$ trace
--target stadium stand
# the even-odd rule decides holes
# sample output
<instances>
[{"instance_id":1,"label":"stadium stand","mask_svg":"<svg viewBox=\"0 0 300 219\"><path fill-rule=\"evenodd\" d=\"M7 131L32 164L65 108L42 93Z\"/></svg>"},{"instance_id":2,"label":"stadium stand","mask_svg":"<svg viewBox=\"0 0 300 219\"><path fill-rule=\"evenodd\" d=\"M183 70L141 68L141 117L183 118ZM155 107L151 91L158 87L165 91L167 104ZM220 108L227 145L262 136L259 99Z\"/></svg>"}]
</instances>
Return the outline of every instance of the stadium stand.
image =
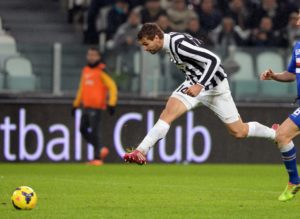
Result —
<instances>
[{"instance_id":1,"label":"stadium stand","mask_svg":"<svg viewBox=\"0 0 300 219\"><path fill-rule=\"evenodd\" d=\"M7 35L0 35L0 67L3 68L4 63L6 59L10 56L18 54L17 50L16 45L15 39L11 36Z\"/></svg>"},{"instance_id":2,"label":"stadium stand","mask_svg":"<svg viewBox=\"0 0 300 219\"><path fill-rule=\"evenodd\" d=\"M266 52L266 51L257 55L257 68L258 72L262 72L267 69L270 68L270 63L272 63L272 69L275 71L279 72L284 70L284 61L282 57L283 56L277 53L279 52L274 51L270 51Z\"/></svg>"},{"instance_id":3,"label":"stadium stand","mask_svg":"<svg viewBox=\"0 0 300 219\"><path fill-rule=\"evenodd\" d=\"M105 0L56 0L50 1L30 0L26 1L20 0L11 0L9 1L0 1L0 36L8 33L15 38L15 53L9 55L21 54L31 61L34 74L39 78L39 92L50 92L53 84L53 43L58 42L62 43L61 76L61 88L63 93L72 93L77 88L81 69L85 64L85 53L91 42L93 46L98 46L103 54L104 61L107 65L107 71L115 76L122 92L142 94L146 95L154 93L158 94L172 91L182 80L181 75L172 67L165 56L147 58L147 62L143 62L144 55L138 52L126 56L126 60L132 60L133 71L128 71L128 66L124 64L124 58L120 56L122 48L110 46L111 37L106 37L108 32L108 22L115 19L119 12L128 17L133 9L141 13L145 10L147 5L159 2L162 13L168 16L165 11L176 4L175 0L146 1L128 0L115 1ZM229 17L236 21L238 17L243 17L243 23L236 22L234 27L227 28L222 36L226 43L224 48L213 43L207 45L211 50L216 51L224 61L228 56L228 46L239 46L233 60L240 65L238 73L227 71L233 87L234 96L241 100L248 98L256 98L258 93L267 97L291 95L295 90L291 84L280 84L266 83L263 87L258 79L258 74L266 68L271 67L275 70L280 69L285 69L287 63L285 54L290 54L290 48L282 47L279 53L273 54L271 45L259 44L252 41L257 37L260 18L269 15L275 21L275 17L279 17L285 13L285 17L290 14L297 12L296 1L279 1L275 4L267 5L267 0L257 1L246 1L240 6L237 1L218 1L216 5L210 0L204 1L186 1L189 9L197 14L194 18L199 20L200 27L199 31L203 33L205 22L201 18L204 10L208 10L212 8L220 14L222 18ZM244 40L242 45L236 44L236 35L232 33L230 38L224 33L233 28L248 33ZM287 33L288 19L282 19L280 25L275 25L272 33ZM117 2L125 3L125 7L118 8L122 11L116 10L113 18L108 18L112 9L116 9ZM206 34L208 38L212 38L215 29L222 27L221 20L215 24L216 28ZM0 62L4 62L7 57L0 52ZM95 39L89 41L87 35L88 31ZM254 22L253 18L258 11L260 16ZM251 51L253 47L260 48L255 52ZM287 34L279 35L286 40ZM1 35L1 26L6 27ZM128 76L128 72L135 73ZM274 14L270 13L275 8ZM173 30L169 28L168 32ZM154 74L150 72L155 70Z\"/></svg>"},{"instance_id":4,"label":"stadium stand","mask_svg":"<svg viewBox=\"0 0 300 219\"><path fill-rule=\"evenodd\" d=\"M4 82L5 78L4 77L4 73L0 72L0 91L4 89Z\"/></svg>"},{"instance_id":5,"label":"stadium stand","mask_svg":"<svg viewBox=\"0 0 300 219\"><path fill-rule=\"evenodd\" d=\"M6 73L6 85L8 89L15 91L33 91L36 89L37 85L37 81L38 81L32 70L32 65L30 61L24 57L20 56L16 56L12 57L9 57L5 62L4 69Z\"/></svg>"},{"instance_id":6,"label":"stadium stand","mask_svg":"<svg viewBox=\"0 0 300 219\"><path fill-rule=\"evenodd\" d=\"M254 67L254 61L252 55L247 52L241 51L236 51L234 55L234 60L238 63L240 67L238 71L231 77L231 82L235 95L236 93L235 98L239 99L244 98L249 95L256 95L258 92L259 87L258 86L258 80L256 76L255 78L255 73L256 71Z\"/></svg>"},{"instance_id":7,"label":"stadium stand","mask_svg":"<svg viewBox=\"0 0 300 219\"><path fill-rule=\"evenodd\" d=\"M67 81L71 71L72 73L72 80L67 83L62 83L62 89L68 90L71 86L73 91L76 89L80 75L80 69L85 63L84 59L78 59L78 56L82 58L86 50L86 46L82 45L82 37L80 32L76 32L74 27L68 24L64 13L61 9L61 5L59 1L47 1L31 0L27 1L17 0L12 0L8 1L0 1L0 14L6 27L9 27L9 32L15 39L19 52L32 62L33 71L40 80L40 86L39 90L48 92L51 91L52 83L53 55L53 42L59 42L63 44L62 75L64 81ZM70 69L70 62L74 63ZM14 15L18 12L18 16Z\"/></svg>"},{"instance_id":8,"label":"stadium stand","mask_svg":"<svg viewBox=\"0 0 300 219\"><path fill-rule=\"evenodd\" d=\"M269 68L270 68L270 64L272 64L272 69L277 72L281 72L285 69L284 65L284 61L282 57L278 52L274 51L266 51L257 55L256 60L257 58L256 64L257 62L257 72L259 73L264 71ZM261 86L261 91L260 95L271 97L285 96L289 96L290 90L290 86L294 85L290 83L279 83L272 81L266 81L268 82L263 82L263 86Z\"/></svg>"},{"instance_id":9,"label":"stadium stand","mask_svg":"<svg viewBox=\"0 0 300 219\"><path fill-rule=\"evenodd\" d=\"M6 34L5 33L5 32L3 28L2 19L0 16L0 35Z\"/></svg>"}]
</instances>

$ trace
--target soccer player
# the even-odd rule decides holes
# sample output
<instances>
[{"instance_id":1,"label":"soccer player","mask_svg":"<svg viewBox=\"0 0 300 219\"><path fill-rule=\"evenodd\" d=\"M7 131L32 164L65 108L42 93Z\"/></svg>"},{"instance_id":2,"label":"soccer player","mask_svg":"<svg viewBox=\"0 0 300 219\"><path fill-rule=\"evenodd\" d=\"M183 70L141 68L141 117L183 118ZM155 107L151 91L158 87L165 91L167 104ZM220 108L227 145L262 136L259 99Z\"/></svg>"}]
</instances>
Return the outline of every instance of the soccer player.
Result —
<instances>
[{"instance_id":1,"label":"soccer player","mask_svg":"<svg viewBox=\"0 0 300 219\"><path fill-rule=\"evenodd\" d=\"M83 110L80 127L80 131L85 140L89 143L93 145L94 149L94 159L88 162L87 165L99 166L103 164L104 158L108 155L109 151L107 147L102 147L100 139L100 129L99 129L102 111L107 109L112 116L114 113L114 109L117 103L117 87L114 81L108 74L104 72L105 65L101 61L101 55L97 48L90 48L87 52L87 65L83 68L79 88L77 93L76 98L73 103L72 115L74 115L76 108L80 107L81 103L83 106ZM109 94L109 99L107 102L107 94Z\"/></svg>"},{"instance_id":2,"label":"soccer player","mask_svg":"<svg viewBox=\"0 0 300 219\"><path fill-rule=\"evenodd\" d=\"M278 199L281 201L285 201L289 200L293 198L300 188L296 160L296 150L292 139L300 134L300 108L297 108L281 125L277 127L275 140L282 155L282 159L285 165L287 172L289 176L289 180L288 184L283 192ZM291 82L297 80L297 84L298 96L297 101L299 105L300 91L300 41L295 43L293 51L291 60L286 71L280 73L276 73L269 69L262 73L260 77L261 80L273 80L281 82ZM300 11L299 11L297 23L297 26L300 27Z\"/></svg>"},{"instance_id":3,"label":"soccer player","mask_svg":"<svg viewBox=\"0 0 300 219\"><path fill-rule=\"evenodd\" d=\"M182 72L186 76L186 80L173 92L168 101L157 122L134 151L125 154L123 159L127 162L133 162L138 164L142 164L146 163L146 155L153 145L159 140L165 137L172 122L189 110L195 107L199 104L205 105L214 112L225 125L229 132L231 134L237 138L256 137L271 139L275 139L275 130L267 127L257 122L252 122L244 123L241 118L232 97L228 83L226 74L218 56L210 51L202 47L201 42L188 34L173 32L166 34L155 23L145 23L138 34L138 42L143 46L144 50L153 54L161 50L165 50L169 55L171 60Z\"/></svg>"}]
</instances>

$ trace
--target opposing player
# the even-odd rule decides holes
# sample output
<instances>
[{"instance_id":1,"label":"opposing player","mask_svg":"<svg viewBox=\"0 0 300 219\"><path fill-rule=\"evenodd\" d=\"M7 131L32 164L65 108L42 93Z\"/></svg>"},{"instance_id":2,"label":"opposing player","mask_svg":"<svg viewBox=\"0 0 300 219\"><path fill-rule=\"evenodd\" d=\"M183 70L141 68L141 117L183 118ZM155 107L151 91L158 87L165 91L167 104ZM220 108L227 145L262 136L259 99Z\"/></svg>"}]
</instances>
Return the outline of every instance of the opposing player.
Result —
<instances>
[{"instance_id":1,"label":"opposing player","mask_svg":"<svg viewBox=\"0 0 300 219\"><path fill-rule=\"evenodd\" d=\"M189 110L200 104L207 106L210 109L222 120L230 133L237 138L255 137L275 139L275 131L257 122L252 122L244 123L241 119L231 94L227 79L219 57L210 51L202 47L201 43L196 39L185 33L176 33L164 34L162 30L154 23L145 23L138 34L138 41L143 46L144 50L154 54L163 49L169 54L171 61L186 75L186 80L173 92L161 114L159 119L134 152L124 154L124 160L128 162L133 162L138 164L142 164L146 163L146 155L153 145L159 140L165 137L172 122Z\"/></svg>"},{"instance_id":2,"label":"opposing player","mask_svg":"<svg viewBox=\"0 0 300 219\"><path fill-rule=\"evenodd\" d=\"M276 129L276 135L275 140L282 155L282 159L285 165L287 172L289 176L289 181L283 193L277 198L281 201L285 201L289 200L293 198L300 188L296 160L296 150L293 143L292 139L300 134L300 108L298 108ZM287 69L288 70L280 73L274 73L271 69L267 70L261 74L260 79L263 80L273 80L281 82L291 82L297 80L297 86L298 94L297 102L299 101L300 93L300 41L297 41L293 49L292 58ZM300 27L300 10L299 12L297 26Z\"/></svg>"}]
</instances>

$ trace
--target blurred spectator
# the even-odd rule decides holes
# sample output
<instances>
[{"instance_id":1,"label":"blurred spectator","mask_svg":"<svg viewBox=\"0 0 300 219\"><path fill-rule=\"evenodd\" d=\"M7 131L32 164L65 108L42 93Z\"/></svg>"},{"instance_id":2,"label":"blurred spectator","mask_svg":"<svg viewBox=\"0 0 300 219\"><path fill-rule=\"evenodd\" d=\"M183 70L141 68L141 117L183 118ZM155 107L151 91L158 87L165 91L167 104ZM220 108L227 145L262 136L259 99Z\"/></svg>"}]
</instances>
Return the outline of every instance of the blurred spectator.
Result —
<instances>
[{"instance_id":1,"label":"blurred spectator","mask_svg":"<svg viewBox=\"0 0 300 219\"><path fill-rule=\"evenodd\" d=\"M214 29L220 24L222 19L221 12L217 9L216 9L214 0L202 0L200 4L200 8L197 8L197 12L201 23L202 24L202 28L206 31L210 31Z\"/></svg>"},{"instance_id":2,"label":"blurred spectator","mask_svg":"<svg viewBox=\"0 0 300 219\"><path fill-rule=\"evenodd\" d=\"M217 2L216 6L221 13L223 13L227 11L229 7L229 1L231 0L215 0L215 4Z\"/></svg>"},{"instance_id":3,"label":"blurred spectator","mask_svg":"<svg viewBox=\"0 0 300 219\"><path fill-rule=\"evenodd\" d=\"M135 80L136 80L138 76L138 72L136 72L134 64L135 64L134 60L135 58L136 52L140 50L137 39L136 38L141 26L141 20L140 13L133 9L130 14L126 23L122 24L118 29L114 37L114 47L120 61L120 70L122 74L123 81L120 85L120 89L128 91L128 90L132 91L134 90L133 86Z\"/></svg>"},{"instance_id":4,"label":"blurred spectator","mask_svg":"<svg viewBox=\"0 0 300 219\"><path fill-rule=\"evenodd\" d=\"M292 13L291 13L289 17L289 22L286 31L287 34L289 47L293 47L295 42L300 40L300 30L298 26L297 25L298 13L294 12Z\"/></svg>"},{"instance_id":5,"label":"blurred spectator","mask_svg":"<svg viewBox=\"0 0 300 219\"><path fill-rule=\"evenodd\" d=\"M140 19L140 15L137 11L133 10L130 14L127 21L119 27L115 35L113 40L114 42L114 47L118 49L122 49L120 50L128 52L128 50L135 50L139 49L138 43L136 39L137 34L140 28L140 23L141 25Z\"/></svg>"},{"instance_id":6,"label":"blurred spectator","mask_svg":"<svg viewBox=\"0 0 300 219\"><path fill-rule=\"evenodd\" d=\"M248 25L249 14L249 10L246 8L245 4L245 0L231 0L229 4L229 7L225 15L231 17L234 21L236 25L240 26L242 29L246 29Z\"/></svg>"},{"instance_id":7,"label":"blurred spectator","mask_svg":"<svg viewBox=\"0 0 300 219\"><path fill-rule=\"evenodd\" d=\"M78 22L82 23L83 21L83 14L88 5L88 2L85 0L75 0L77 1L68 2L68 23Z\"/></svg>"},{"instance_id":8,"label":"blurred spectator","mask_svg":"<svg viewBox=\"0 0 300 219\"><path fill-rule=\"evenodd\" d=\"M95 44L93 43L98 43L98 32L96 28L96 19L98 15L99 10L103 7L112 4L111 1L112 0L100 0L102 1L96 0L91 0L91 2L88 8L87 17L87 29L84 33L84 42L86 43L90 43Z\"/></svg>"},{"instance_id":9,"label":"blurred spectator","mask_svg":"<svg viewBox=\"0 0 300 219\"><path fill-rule=\"evenodd\" d=\"M160 2L160 0L146 0L145 6L141 11L141 22L144 23L151 22L155 22L158 18L161 15L166 13L164 9L162 9Z\"/></svg>"},{"instance_id":10,"label":"blurred spectator","mask_svg":"<svg viewBox=\"0 0 300 219\"><path fill-rule=\"evenodd\" d=\"M165 33L168 33L172 31L171 27L170 26L170 21L167 15L165 14L163 14L159 16L156 22Z\"/></svg>"},{"instance_id":11,"label":"blurred spectator","mask_svg":"<svg viewBox=\"0 0 300 219\"><path fill-rule=\"evenodd\" d=\"M291 9L292 7L289 3L285 1L269 0L262 0L261 5L257 10L253 11L253 12L251 16L251 23L250 23L252 28L259 26L261 19L266 16L271 18L273 23L273 29L275 30L279 30L283 28L287 25L288 21L289 14L291 13Z\"/></svg>"},{"instance_id":12,"label":"blurred spectator","mask_svg":"<svg viewBox=\"0 0 300 219\"><path fill-rule=\"evenodd\" d=\"M167 14L170 20L170 25L173 30L181 32L186 30L188 21L191 17L195 17L197 16L195 12L192 10L188 9L185 0L172 0L172 4L170 8L167 10Z\"/></svg>"},{"instance_id":13,"label":"blurred spectator","mask_svg":"<svg viewBox=\"0 0 300 219\"><path fill-rule=\"evenodd\" d=\"M201 25L198 18L196 17L189 19L186 31L188 33L192 36L200 40L204 43L205 46L213 46L213 42L209 39L207 32L204 31L201 27Z\"/></svg>"},{"instance_id":14,"label":"blurred spectator","mask_svg":"<svg viewBox=\"0 0 300 219\"><path fill-rule=\"evenodd\" d=\"M107 27L106 32L107 36L107 40L112 39L117 30L119 26L126 22L127 18L128 10L128 4L126 0L116 0L116 2L112 8L108 13L107 20Z\"/></svg>"},{"instance_id":15,"label":"blurred spectator","mask_svg":"<svg viewBox=\"0 0 300 219\"><path fill-rule=\"evenodd\" d=\"M252 45L257 46L265 46L270 47L283 46L287 46L286 43L282 37L282 36L279 30L274 31L273 28L273 23L271 18L269 17L263 17L261 20L259 27L259 28L254 30L253 32L252 41Z\"/></svg>"},{"instance_id":16,"label":"blurred spectator","mask_svg":"<svg viewBox=\"0 0 300 219\"><path fill-rule=\"evenodd\" d=\"M130 11L134 9L139 6L143 6L145 4L145 0L127 0L129 4L129 11Z\"/></svg>"},{"instance_id":17,"label":"blurred spectator","mask_svg":"<svg viewBox=\"0 0 300 219\"><path fill-rule=\"evenodd\" d=\"M222 21L222 24L215 29L212 33L213 39L215 43L215 45L222 49L225 53L225 55L226 55L228 51L228 47L232 45L236 46L240 46L245 45L248 39L249 35L249 32L248 34L244 32L243 31L239 26L235 24L234 20L230 17L224 17Z\"/></svg>"},{"instance_id":18,"label":"blurred spectator","mask_svg":"<svg viewBox=\"0 0 300 219\"><path fill-rule=\"evenodd\" d=\"M217 1L216 7L222 12L224 12L228 10L228 5L230 0L214 0L215 2L213 3L216 3ZM202 0L187 0L189 4L190 4L195 8L200 8L200 3L201 5Z\"/></svg>"}]
</instances>

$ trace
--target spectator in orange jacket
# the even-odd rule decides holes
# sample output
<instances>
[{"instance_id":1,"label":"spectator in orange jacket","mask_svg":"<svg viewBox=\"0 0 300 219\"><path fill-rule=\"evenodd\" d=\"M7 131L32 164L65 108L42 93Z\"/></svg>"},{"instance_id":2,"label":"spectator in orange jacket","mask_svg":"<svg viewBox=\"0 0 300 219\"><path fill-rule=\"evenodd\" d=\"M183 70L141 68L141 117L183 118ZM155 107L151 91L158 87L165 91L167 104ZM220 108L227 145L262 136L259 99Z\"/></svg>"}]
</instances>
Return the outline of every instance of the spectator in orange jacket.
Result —
<instances>
[{"instance_id":1,"label":"spectator in orange jacket","mask_svg":"<svg viewBox=\"0 0 300 219\"><path fill-rule=\"evenodd\" d=\"M94 160L88 162L89 165L99 166L103 164L103 159L108 155L109 151L107 147L103 147L100 140L100 128L101 112L107 109L111 116L114 114L117 101L117 88L115 83L111 77L106 73L104 71L105 65L101 63L101 55L99 51L95 48L90 48L87 52L87 65L83 68L79 88L76 97L73 103L72 115L74 115L76 109L82 105L83 109L81 120L80 131L82 135L86 141L94 146Z\"/></svg>"}]
</instances>

